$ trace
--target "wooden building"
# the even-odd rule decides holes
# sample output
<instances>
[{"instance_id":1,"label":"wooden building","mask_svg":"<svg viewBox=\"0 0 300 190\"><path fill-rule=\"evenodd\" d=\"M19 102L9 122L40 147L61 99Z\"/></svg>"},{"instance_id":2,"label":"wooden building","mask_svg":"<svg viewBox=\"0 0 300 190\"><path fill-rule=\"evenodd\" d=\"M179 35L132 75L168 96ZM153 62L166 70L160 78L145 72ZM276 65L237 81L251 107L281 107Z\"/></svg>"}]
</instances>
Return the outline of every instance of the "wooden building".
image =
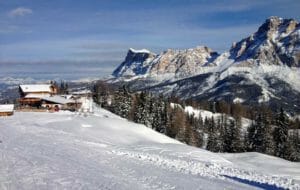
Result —
<instances>
[{"instance_id":1,"label":"wooden building","mask_svg":"<svg viewBox=\"0 0 300 190\"><path fill-rule=\"evenodd\" d=\"M58 89L55 85L51 84L31 84L29 85L21 85L19 86L20 94L21 97L25 97L25 96L30 94L41 95L52 95L57 94L58 90Z\"/></svg>"},{"instance_id":2,"label":"wooden building","mask_svg":"<svg viewBox=\"0 0 300 190\"><path fill-rule=\"evenodd\" d=\"M0 116L9 116L13 115L14 111L14 105L12 104L0 104Z\"/></svg>"},{"instance_id":3,"label":"wooden building","mask_svg":"<svg viewBox=\"0 0 300 190\"><path fill-rule=\"evenodd\" d=\"M77 110L81 105L81 103L71 95L59 95L57 94L58 90L55 85L47 84L34 84L32 85L20 85L19 87L20 97L18 101L21 109L33 109L35 108L54 111L63 110Z\"/></svg>"},{"instance_id":4,"label":"wooden building","mask_svg":"<svg viewBox=\"0 0 300 190\"><path fill-rule=\"evenodd\" d=\"M58 90L56 86L51 84L32 84L30 85L20 85L19 88L20 98L18 101L21 107L41 107L42 99L43 97L47 97L51 96L56 95Z\"/></svg>"},{"instance_id":5,"label":"wooden building","mask_svg":"<svg viewBox=\"0 0 300 190\"><path fill-rule=\"evenodd\" d=\"M41 98L42 102L41 105L43 108L47 108L49 110L53 110L57 111L61 109L64 110L77 110L81 105L81 103L77 102L78 101L72 99L68 99L65 97L57 95L52 95L54 96L45 96Z\"/></svg>"}]
</instances>

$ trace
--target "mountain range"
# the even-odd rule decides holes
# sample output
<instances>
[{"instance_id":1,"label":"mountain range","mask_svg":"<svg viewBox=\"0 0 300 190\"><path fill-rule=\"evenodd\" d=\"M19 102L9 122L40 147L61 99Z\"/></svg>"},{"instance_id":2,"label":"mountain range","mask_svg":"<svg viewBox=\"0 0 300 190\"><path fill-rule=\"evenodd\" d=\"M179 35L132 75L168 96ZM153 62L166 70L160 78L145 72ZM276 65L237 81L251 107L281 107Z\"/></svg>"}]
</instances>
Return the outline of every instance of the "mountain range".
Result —
<instances>
[{"instance_id":1,"label":"mountain range","mask_svg":"<svg viewBox=\"0 0 300 190\"><path fill-rule=\"evenodd\" d=\"M169 49L159 54L153 53L147 49L137 50L130 48L124 62L114 70L110 82L128 85L132 90L137 91L146 90L155 93L178 96L183 99L189 99L215 101L224 100L228 102L238 102L247 105L260 104L264 104L274 109L284 108L291 113L300 113L300 26L299 22L293 19L285 19L273 16L269 18L260 26L256 32L241 40L233 44L229 50L223 53L219 53L206 46L200 46L195 48L182 50L175 50Z\"/></svg>"}]
</instances>

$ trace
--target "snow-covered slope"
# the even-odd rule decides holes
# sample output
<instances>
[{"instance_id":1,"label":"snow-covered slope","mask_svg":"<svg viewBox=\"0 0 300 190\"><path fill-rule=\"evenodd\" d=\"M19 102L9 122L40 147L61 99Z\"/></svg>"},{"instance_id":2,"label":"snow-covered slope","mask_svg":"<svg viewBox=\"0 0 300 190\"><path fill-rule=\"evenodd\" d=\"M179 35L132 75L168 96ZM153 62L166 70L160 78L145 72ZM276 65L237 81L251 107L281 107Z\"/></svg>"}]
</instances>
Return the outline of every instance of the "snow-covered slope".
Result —
<instances>
[{"instance_id":1,"label":"snow-covered slope","mask_svg":"<svg viewBox=\"0 0 300 190\"><path fill-rule=\"evenodd\" d=\"M250 160L236 162L230 158L200 149L187 146L154 131L142 125L135 124L119 117L103 109L94 107L94 113L81 115L68 112L50 113L34 113L16 112L12 117L0 117L0 189L140 189L257 189L261 187L275 188L275 186L293 189L299 189L300 165L279 159L273 166L287 168L282 176L278 171L274 176L271 168L274 158L259 154L255 157L248 154L241 154L247 159L250 155ZM268 165L256 165L254 159L264 160Z\"/></svg>"},{"instance_id":2,"label":"snow-covered slope","mask_svg":"<svg viewBox=\"0 0 300 190\"><path fill-rule=\"evenodd\" d=\"M295 162L293 163L291 162L284 164L285 162L286 161L280 158L254 152L249 152L247 153L224 153L218 154L222 157L237 165L241 168L249 170L260 171L266 173L272 173L273 175L280 176L285 176L287 177L292 175L295 179L299 181L300 177L298 173L299 171L299 167L300 163Z\"/></svg>"}]
</instances>

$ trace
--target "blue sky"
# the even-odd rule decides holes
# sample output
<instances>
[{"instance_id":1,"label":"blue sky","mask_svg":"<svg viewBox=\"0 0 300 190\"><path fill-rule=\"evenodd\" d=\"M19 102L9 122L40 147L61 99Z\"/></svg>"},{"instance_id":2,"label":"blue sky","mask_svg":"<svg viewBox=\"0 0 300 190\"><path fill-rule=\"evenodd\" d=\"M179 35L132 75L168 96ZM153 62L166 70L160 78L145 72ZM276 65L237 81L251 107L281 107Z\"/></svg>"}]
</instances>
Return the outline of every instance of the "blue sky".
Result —
<instances>
[{"instance_id":1,"label":"blue sky","mask_svg":"<svg viewBox=\"0 0 300 190\"><path fill-rule=\"evenodd\" d=\"M250 1L236 0L211 1L205 0L80 0L0 0L0 63L10 64L19 63L55 63L66 62L70 64L74 62L83 64L97 63L108 73L124 59L128 48L146 48L157 53L169 48L190 48L200 45L205 45L217 51L222 52L228 50L233 42L241 39L256 31L263 21L270 16L274 15L286 18L294 18L299 20L300 0L272 0L268 1L254 0Z\"/></svg>"}]
</instances>

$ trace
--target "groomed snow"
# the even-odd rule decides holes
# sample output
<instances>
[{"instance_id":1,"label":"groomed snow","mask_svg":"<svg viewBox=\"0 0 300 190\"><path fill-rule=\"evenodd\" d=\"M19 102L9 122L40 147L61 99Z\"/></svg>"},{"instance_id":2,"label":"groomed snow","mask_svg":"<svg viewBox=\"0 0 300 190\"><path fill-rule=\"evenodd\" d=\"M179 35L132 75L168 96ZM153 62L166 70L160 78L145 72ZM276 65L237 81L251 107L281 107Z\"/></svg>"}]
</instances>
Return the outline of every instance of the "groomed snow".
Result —
<instances>
[{"instance_id":1,"label":"groomed snow","mask_svg":"<svg viewBox=\"0 0 300 190\"><path fill-rule=\"evenodd\" d=\"M242 155L243 159L212 153L202 149L187 146L154 131L142 125L132 123L100 108L94 107L92 113L83 115L69 112L45 113L16 112L13 116L0 119L0 189L141 189L258 189L262 187L273 187L278 186L293 189L299 189L300 167L298 163L293 163L256 153L255 156L248 153ZM282 173L276 172L278 168L289 168Z\"/></svg>"},{"instance_id":2,"label":"groomed snow","mask_svg":"<svg viewBox=\"0 0 300 190\"><path fill-rule=\"evenodd\" d=\"M290 175L291 176L299 182L300 181L299 168L300 163L298 162L289 162L280 158L275 157L255 152L251 152L247 153L234 153L236 154L230 153L225 153L219 154L223 157L231 162L235 163L240 168L257 171L260 171L266 173L271 173L274 175L282 176L286 176L288 179Z\"/></svg>"}]
</instances>

